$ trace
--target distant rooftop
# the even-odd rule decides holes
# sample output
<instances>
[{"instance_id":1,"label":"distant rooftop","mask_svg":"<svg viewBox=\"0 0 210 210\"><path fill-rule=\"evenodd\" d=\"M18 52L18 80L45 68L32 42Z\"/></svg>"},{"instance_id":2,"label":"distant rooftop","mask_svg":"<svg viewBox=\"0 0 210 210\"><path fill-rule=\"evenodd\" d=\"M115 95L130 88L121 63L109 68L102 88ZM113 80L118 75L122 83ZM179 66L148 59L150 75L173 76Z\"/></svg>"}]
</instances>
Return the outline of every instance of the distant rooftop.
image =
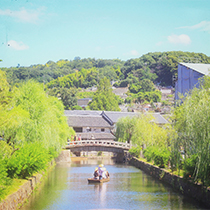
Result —
<instances>
[{"instance_id":1,"label":"distant rooftop","mask_svg":"<svg viewBox=\"0 0 210 210\"><path fill-rule=\"evenodd\" d=\"M77 117L71 117L72 120L74 120L76 121L72 124L78 124L83 125L87 123L87 127L88 125L88 120L92 125L95 124L99 126L103 124L104 125L101 120L102 120L102 116L106 118L106 119L110 124L115 123L121 118L124 117L132 117L140 115L142 113L134 112L125 112L109 111L105 111L87 110L65 110L64 112L65 116L80 116L79 117L80 118L76 119ZM148 115L152 115L155 119L155 123L160 124L165 124L170 123L159 113L147 113ZM91 120L92 115L94 117L98 116L100 118L92 118ZM88 118L82 118L86 116ZM71 124L69 121L69 125ZM69 117L68 120L70 120L70 119Z\"/></svg>"},{"instance_id":2,"label":"distant rooftop","mask_svg":"<svg viewBox=\"0 0 210 210\"><path fill-rule=\"evenodd\" d=\"M71 127L102 127L106 128L106 127L110 128L111 126L107 121L102 118L102 116L98 115L68 115L67 117L68 125Z\"/></svg>"},{"instance_id":3,"label":"distant rooftop","mask_svg":"<svg viewBox=\"0 0 210 210\"><path fill-rule=\"evenodd\" d=\"M208 75L210 72L210 64L194 63L179 63L182 65L187 67L200 73L204 75Z\"/></svg>"}]
</instances>

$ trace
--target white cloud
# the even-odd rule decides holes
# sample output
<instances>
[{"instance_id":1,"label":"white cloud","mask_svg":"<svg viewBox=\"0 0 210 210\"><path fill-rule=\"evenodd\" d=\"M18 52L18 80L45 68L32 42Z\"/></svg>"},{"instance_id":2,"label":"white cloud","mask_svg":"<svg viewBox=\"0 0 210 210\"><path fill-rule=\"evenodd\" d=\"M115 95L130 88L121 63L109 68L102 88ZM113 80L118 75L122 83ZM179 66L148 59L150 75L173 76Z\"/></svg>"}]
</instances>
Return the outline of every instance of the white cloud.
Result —
<instances>
[{"instance_id":1,"label":"white cloud","mask_svg":"<svg viewBox=\"0 0 210 210\"><path fill-rule=\"evenodd\" d=\"M197 29L201 29L203 31L209 31L210 33L210 21L201 21L201 22L195 25L191 26L187 26L179 27L180 28L186 28L194 30Z\"/></svg>"},{"instance_id":2,"label":"white cloud","mask_svg":"<svg viewBox=\"0 0 210 210\"><path fill-rule=\"evenodd\" d=\"M173 35L167 37L168 41L171 43L176 44L180 44L189 45L191 42L191 40L189 36L185 34L178 35L174 34L171 34Z\"/></svg>"},{"instance_id":3,"label":"white cloud","mask_svg":"<svg viewBox=\"0 0 210 210\"><path fill-rule=\"evenodd\" d=\"M0 8L0 15L13 17L14 18L20 21L24 22L33 23L37 23L42 12L43 8L42 8L35 10L27 10L24 8L22 8L18 11L13 11L9 9L5 10L1 10Z\"/></svg>"},{"instance_id":4,"label":"white cloud","mask_svg":"<svg viewBox=\"0 0 210 210\"><path fill-rule=\"evenodd\" d=\"M158 41L160 42L156 43L156 46L162 46L164 43L162 41Z\"/></svg>"},{"instance_id":5,"label":"white cloud","mask_svg":"<svg viewBox=\"0 0 210 210\"><path fill-rule=\"evenodd\" d=\"M128 52L123 54L123 55L130 56L139 56L139 55L138 51L134 50L132 50Z\"/></svg>"},{"instance_id":6,"label":"white cloud","mask_svg":"<svg viewBox=\"0 0 210 210\"><path fill-rule=\"evenodd\" d=\"M134 56L138 56L140 54L135 50L131 50L130 54Z\"/></svg>"},{"instance_id":7,"label":"white cloud","mask_svg":"<svg viewBox=\"0 0 210 210\"><path fill-rule=\"evenodd\" d=\"M26 45L22 42L18 42L13 40L9 40L11 41L8 41L7 46L16 50L25 50L29 49L29 46Z\"/></svg>"}]
</instances>

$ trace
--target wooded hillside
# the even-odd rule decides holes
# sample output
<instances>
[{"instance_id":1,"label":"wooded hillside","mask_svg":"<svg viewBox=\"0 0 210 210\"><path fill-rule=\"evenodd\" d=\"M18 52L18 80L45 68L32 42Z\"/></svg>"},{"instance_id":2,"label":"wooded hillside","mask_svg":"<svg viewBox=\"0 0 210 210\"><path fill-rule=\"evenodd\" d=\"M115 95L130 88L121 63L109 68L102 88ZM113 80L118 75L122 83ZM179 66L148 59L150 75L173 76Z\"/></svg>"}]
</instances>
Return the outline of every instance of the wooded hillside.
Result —
<instances>
[{"instance_id":1,"label":"wooded hillside","mask_svg":"<svg viewBox=\"0 0 210 210\"><path fill-rule=\"evenodd\" d=\"M119 82L115 84L122 87L130 83L131 84L144 79L148 79L156 84L160 84L163 86L172 86L172 77L176 76L177 70L178 62L201 63L210 63L210 58L204 54L200 53L194 53L178 51L171 51L169 52L160 52L148 53L138 58L125 61L122 61L118 59L104 59L86 58L82 59L79 57L75 57L74 60L60 60L56 62L49 61L45 64L34 65L27 67L20 67L2 68L1 70L5 71L7 76L8 82L12 85L31 79L45 84L49 83L47 87L56 87L60 86L70 88L68 87L85 88L90 87L98 83L99 80L105 76L111 81L114 80Z\"/></svg>"}]
</instances>

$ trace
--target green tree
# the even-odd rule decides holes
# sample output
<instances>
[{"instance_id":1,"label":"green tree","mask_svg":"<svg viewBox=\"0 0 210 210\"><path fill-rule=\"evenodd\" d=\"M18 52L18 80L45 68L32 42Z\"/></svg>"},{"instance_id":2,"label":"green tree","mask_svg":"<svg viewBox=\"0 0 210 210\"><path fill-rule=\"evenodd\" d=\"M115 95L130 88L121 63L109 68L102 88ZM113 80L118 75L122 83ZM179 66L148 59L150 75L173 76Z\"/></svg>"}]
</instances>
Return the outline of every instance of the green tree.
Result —
<instances>
[{"instance_id":1,"label":"green tree","mask_svg":"<svg viewBox=\"0 0 210 210\"><path fill-rule=\"evenodd\" d=\"M132 144L136 144L136 145L141 147L143 144L147 146L151 146L153 145L165 147L171 144L171 138L174 134L174 130L172 129L170 125L163 127L158 126L154 121L154 119L152 115L148 114L147 115L143 114L140 114L136 117L127 117L119 119L119 120L116 125L117 129L116 130L116 137L118 141L132 141Z\"/></svg>"},{"instance_id":2,"label":"green tree","mask_svg":"<svg viewBox=\"0 0 210 210\"><path fill-rule=\"evenodd\" d=\"M210 155L209 151L210 145L210 98L210 92L208 84L209 82L209 77L204 77L204 86L201 86L199 89L195 88L193 89L191 94L186 97L181 105L176 108L174 114L174 121L175 127L180 137L174 140L173 147L173 164L177 166L180 170L180 159L177 158L180 150L184 150L184 168L188 170L189 168L193 169L193 173L191 170L190 176L196 181L201 181L205 186L209 186L210 182L210 178L209 174L210 170L209 164L210 160Z\"/></svg>"},{"instance_id":3,"label":"green tree","mask_svg":"<svg viewBox=\"0 0 210 210\"><path fill-rule=\"evenodd\" d=\"M28 81L15 90L14 99L15 103L14 106L18 109L25 113L13 126L8 125L7 127L4 127L4 137L7 142L17 147L21 147L21 146L30 142L40 142L46 148L49 150L52 148L57 152L59 152L62 146L65 145L67 138L70 134L71 130L69 128L65 117L63 114L64 111L62 103L55 97L47 96L43 89L43 85L37 83L33 81Z\"/></svg>"},{"instance_id":4,"label":"green tree","mask_svg":"<svg viewBox=\"0 0 210 210\"><path fill-rule=\"evenodd\" d=\"M100 80L97 91L96 92L92 100L89 104L89 108L92 110L99 110L114 111L118 111L120 110L118 104L118 99L114 93L112 91L111 85L109 80L105 77L104 78Z\"/></svg>"},{"instance_id":5,"label":"green tree","mask_svg":"<svg viewBox=\"0 0 210 210\"><path fill-rule=\"evenodd\" d=\"M77 96L76 98L77 93L77 89L75 88L52 88L54 89L49 89L49 95L54 96L60 99L62 102L64 106L64 109L67 110L71 109L75 106L77 105Z\"/></svg>"}]
</instances>

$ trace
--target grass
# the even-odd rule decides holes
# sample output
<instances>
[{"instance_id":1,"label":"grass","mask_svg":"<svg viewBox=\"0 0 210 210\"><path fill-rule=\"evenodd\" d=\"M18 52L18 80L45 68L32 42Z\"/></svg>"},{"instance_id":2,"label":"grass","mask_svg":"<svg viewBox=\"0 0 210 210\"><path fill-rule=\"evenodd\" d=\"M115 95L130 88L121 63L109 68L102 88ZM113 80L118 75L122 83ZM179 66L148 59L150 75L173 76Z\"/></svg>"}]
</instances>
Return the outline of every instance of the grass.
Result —
<instances>
[{"instance_id":1,"label":"grass","mask_svg":"<svg viewBox=\"0 0 210 210\"><path fill-rule=\"evenodd\" d=\"M29 180L27 179L20 179L14 178L9 185L5 186L5 188L2 194L1 196L0 194L0 203L3 199L4 200L10 195L18 191L22 185L26 183ZM55 162L53 161L51 162L50 162L48 167L46 171L41 171L33 174L33 176L35 176L40 173L41 174L45 177L47 177L49 171L50 171L54 168L55 164Z\"/></svg>"},{"instance_id":2,"label":"grass","mask_svg":"<svg viewBox=\"0 0 210 210\"><path fill-rule=\"evenodd\" d=\"M7 186L6 187L3 194L0 198L0 200L3 200L7 198L7 196L11 195L12 194L18 190L19 188L20 190L20 186L21 186L28 181L25 179L13 179L11 184Z\"/></svg>"}]
</instances>

